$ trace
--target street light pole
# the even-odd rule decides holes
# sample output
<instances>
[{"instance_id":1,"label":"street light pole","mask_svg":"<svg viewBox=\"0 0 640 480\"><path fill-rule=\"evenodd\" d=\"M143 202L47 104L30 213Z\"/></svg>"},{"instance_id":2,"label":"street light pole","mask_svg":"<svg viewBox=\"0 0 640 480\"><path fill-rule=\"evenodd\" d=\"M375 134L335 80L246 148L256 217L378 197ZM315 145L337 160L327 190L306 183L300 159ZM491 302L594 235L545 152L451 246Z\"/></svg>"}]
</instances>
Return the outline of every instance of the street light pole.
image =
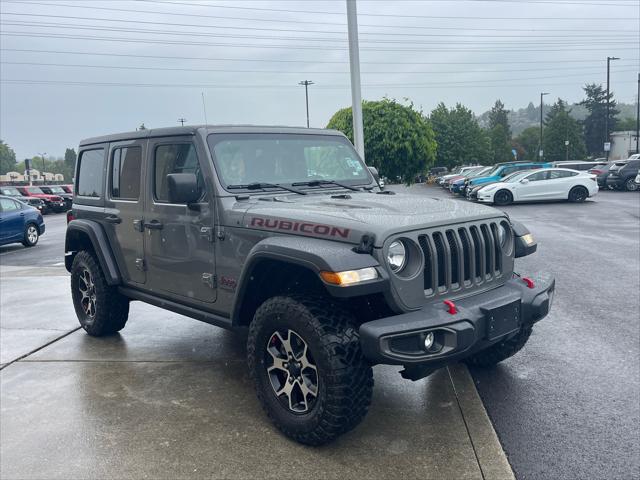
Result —
<instances>
[{"instance_id":1,"label":"street light pole","mask_svg":"<svg viewBox=\"0 0 640 480\"><path fill-rule=\"evenodd\" d=\"M305 88L306 111L306 113L307 129L310 125L309 120L309 112L308 91L308 86L314 84L314 82L309 80L305 80L300 82L299 81L299 85L303 85Z\"/></svg>"},{"instance_id":2,"label":"street light pole","mask_svg":"<svg viewBox=\"0 0 640 480\"><path fill-rule=\"evenodd\" d=\"M363 161L365 160L362 105L359 52L357 14L356 0L346 0L347 11L348 31L350 66L350 73L352 100L352 114L353 122L354 142L356 149Z\"/></svg>"},{"instance_id":3,"label":"street light pole","mask_svg":"<svg viewBox=\"0 0 640 480\"><path fill-rule=\"evenodd\" d=\"M179 117L178 122L181 123L181 126L184 126L184 124L187 120L184 118L180 118Z\"/></svg>"},{"instance_id":4,"label":"street light pole","mask_svg":"<svg viewBox=\"0 0 640 480\"><path fill-rule=\"evenodd\" d=\"M607 80L606 103L605 131L605 143L609 142L610 135L609 128L610 104L610 61L615 60L619 60L619 57L607 57ZM609 149L606 149L606 158L608 161L609 155Z\"/></svg>"},{"instance_id":5,"label":"street light pole","mask_svg":"<svg viewBox=\"0 0 640 480\"><path fill-rule=\"evenodd\" d=\"M47 153L45 152L43 153L37 153L41 156L42 162L42 168L41 175L44 179L45 163L45 155L47 155Z\"/></svg>"},{"instance_id":6,"label":"street light pole","mask_svg":"<svg viewBox=\"0 0 640 480\"><path fill-rule=\"evenodd\" d=\"M548 95L548 92L541 92L540 95L540 133L539 138L540 136L539 147L539 160L542 161L543 157L543 96Z\"/></svg>"}]
</instances>

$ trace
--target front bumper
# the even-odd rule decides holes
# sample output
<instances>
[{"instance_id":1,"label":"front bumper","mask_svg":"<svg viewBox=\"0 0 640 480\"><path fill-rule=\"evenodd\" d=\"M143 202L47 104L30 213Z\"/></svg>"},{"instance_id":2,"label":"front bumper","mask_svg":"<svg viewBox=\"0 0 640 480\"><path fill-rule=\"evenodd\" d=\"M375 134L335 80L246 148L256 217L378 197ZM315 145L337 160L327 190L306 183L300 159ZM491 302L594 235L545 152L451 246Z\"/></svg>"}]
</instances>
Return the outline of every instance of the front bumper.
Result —
<instances>
[{"instance_id":1,"label":"front bumper","mask_svg":"<svg viewBox=\"0 0 640 480\"><path fill-rule=\"evenodd\" d=\"M515 276L498 288L455 301L457 313L451 314L442 302L428 304L420 310L364 323L359 328L361 347L366 358L373 364L404 365L403 376L415 380L423 377L437 369L462 359L516 334L522 327L536 323L548 314L555 291L555 279L545 274L532 277L534 285L531 289L522 278ZM424 347L424 339L429 332L435 333L437 350L427 351Z\"/></svg>"}]
</instances>

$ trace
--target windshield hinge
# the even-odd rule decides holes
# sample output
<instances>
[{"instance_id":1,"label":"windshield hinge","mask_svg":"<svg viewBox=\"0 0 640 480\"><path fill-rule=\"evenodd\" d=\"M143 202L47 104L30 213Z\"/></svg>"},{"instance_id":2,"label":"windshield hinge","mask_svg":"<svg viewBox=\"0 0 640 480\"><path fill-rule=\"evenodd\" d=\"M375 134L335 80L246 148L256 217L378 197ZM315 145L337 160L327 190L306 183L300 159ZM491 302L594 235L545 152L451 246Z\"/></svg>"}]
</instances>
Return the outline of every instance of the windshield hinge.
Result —
<instances>
[{"instance_id":1,"label":"windshield hinge","mask_svg":"<svg viewBox=\"0 0 640 480\"><path fill-rule=\"evenodd\" d=\"M217 280L216 275L215 275L211 273L203 273L201 278L203 283L207 285L208 287L212 289L216 288L217 284Z\"/></svg>"}]
</instances>

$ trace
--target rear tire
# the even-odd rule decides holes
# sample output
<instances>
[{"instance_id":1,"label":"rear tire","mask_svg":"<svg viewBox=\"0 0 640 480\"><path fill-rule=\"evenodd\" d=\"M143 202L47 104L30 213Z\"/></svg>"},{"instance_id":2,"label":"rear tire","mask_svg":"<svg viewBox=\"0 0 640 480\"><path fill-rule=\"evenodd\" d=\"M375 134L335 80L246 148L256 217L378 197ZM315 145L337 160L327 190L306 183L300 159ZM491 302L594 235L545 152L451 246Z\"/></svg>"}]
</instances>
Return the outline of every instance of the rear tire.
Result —
<instances>
[{"instance_id":1,"label":"rear tire","mask_svg":"<svg viewBox=\"0 0 640 480\"><path fill-rule=\"evenodd\" d=\"M92 254L86 251L80 251L75 256L71 270L71 287L74 306L78 320L83 329L91 336L102 336L115 333L122 329L127 322L129 310L129 299L118 292L117 287L108 285L102 269Z\"/></svg>"},{"instance_id":2,"label":"rear tire","mask_svg":"<svg viewBox=\"0 0 640 480\"><path fill-rule=\"evenodd\" d=\"M484 367L491 367L504 360L514 355L520 351L528 341L532 332L532 325L521 329L515 336L500 342L465 359L464 362L471 366Z\"/></svg>"},{"instance_id":3,"label":"rear tire","mask_svg":"<svg viewBox=\"0 0 640 480\"><path fill-rule=\"evenodd\" d=\"M38 226L34 223L28 223L25 227L24 237L22 243L26 247L31 247L35 246L38 242L39 238L39 230Z\"/></svg>"},{"instance_id":4,"label":"rear tire","mask_svg":"<svg viewBox=\"0 0 640 480\"><path fill-rule=\"evenodd\" d=\"M511 192L503 189L495 193L494 198L494 202L496 205L503 206L511 204L513 201L513 196Z\"/></svg>"},{"instance_id":5,"label":"rear tire","mask_svg":"<svg viewBox=\"0 0 640 480\"><path fill-rule=\"evenodd\" d=\"M255 384L258 398L267 414L276 427L293 440L308 445L323 445L357 426L364 418L371 402L373 383L372 369L361 352L358 331L351 316L342 308L321 297L296 296L292 297L274 297L264 302L258 309L250 326L247 347L249 370Z\"/></svg>"},{"instance_id":6,"label":"rear tire","mask_svg":"<svg viewBox=\"0 0 640 480\"><path fill-rule=\"evenodd\" d=\"M571 189L569 193L568 200L574 203L581 203L585 201L588 197L588 192L586 188L582 186L576 186Z\"/></svg>"}]
</instances>

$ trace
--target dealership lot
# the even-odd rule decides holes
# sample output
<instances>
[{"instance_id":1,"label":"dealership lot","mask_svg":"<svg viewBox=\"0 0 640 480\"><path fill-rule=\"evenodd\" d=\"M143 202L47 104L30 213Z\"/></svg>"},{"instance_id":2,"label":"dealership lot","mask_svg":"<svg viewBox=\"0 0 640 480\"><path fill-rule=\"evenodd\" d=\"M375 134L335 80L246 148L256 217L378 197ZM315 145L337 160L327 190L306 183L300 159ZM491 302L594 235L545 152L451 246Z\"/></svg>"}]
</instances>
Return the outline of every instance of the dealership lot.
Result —
<instances>
[{"instance_id":1,"label":"dealership lot","mask_svg":"<svg viewBox=\"0 0 640 480\"><path fill-rule=\"evenodd\" d=\"M1 334L1 477L6 478L162 478L189 477L244 478L260 473L263 477L315 477L510 478L510 471L465 368L455 367L415 383L402 380L393 367L375 367L376 385L371 413L360 427L332 445L315 450L292 443L276 432L261 411L245 369L243 339L232 334L143 304L133 303L131 322L121 334L100 340L78 331L62 260L65 216L46 216L47 233L33 250L14 246L0 248ZM638 193L602 192L594 199L581 204L556 203L512 205L504 210L527 225L539 241L539 252L516 263L521 272L551 271L556 277L558 293L551 315L537 326L531 341L521 353L493 370L470 372L517 478L629 478L638 473L639 367L640 200ZM411 192L448 199L449 194L439 188L422 184L410 187Z\"/></svg>"}]
</instances>

